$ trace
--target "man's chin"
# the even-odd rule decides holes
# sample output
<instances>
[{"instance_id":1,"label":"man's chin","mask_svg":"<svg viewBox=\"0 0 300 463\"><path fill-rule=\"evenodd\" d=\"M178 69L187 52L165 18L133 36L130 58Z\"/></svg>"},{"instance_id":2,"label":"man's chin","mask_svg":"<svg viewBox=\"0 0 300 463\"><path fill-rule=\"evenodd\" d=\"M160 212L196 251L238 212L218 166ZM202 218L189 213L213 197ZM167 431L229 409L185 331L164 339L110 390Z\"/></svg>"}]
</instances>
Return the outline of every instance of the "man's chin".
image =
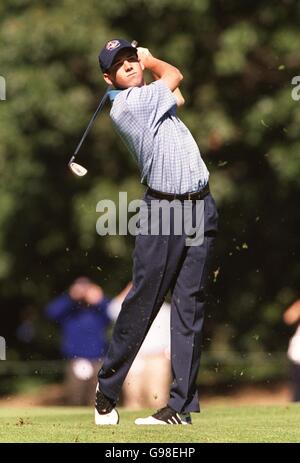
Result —
<instances>
[{"instance_id":1,"label":"man's chin","mask_svg":"<svg viewBox=\"0 0 300 463\"><path fill-rule=\"evenodd\" d=\"M145 84L144 80L138 80L132 79L130 81L118 86L119 89L123 90L134 87L141 87Z\"/></svg>"},{"instance_id":2,"label":"man's chin","mask_svg":"<svg viewBox=\"0 0 300 463\"><path fill-rule=\"evenodd\" d=\"M128 88L133 87L140 87L144 85L144 80L142 79L136 78L138 77L133 77L133 78L129 80L128 85L127 89Z\"/></svg>"}]
</instances>

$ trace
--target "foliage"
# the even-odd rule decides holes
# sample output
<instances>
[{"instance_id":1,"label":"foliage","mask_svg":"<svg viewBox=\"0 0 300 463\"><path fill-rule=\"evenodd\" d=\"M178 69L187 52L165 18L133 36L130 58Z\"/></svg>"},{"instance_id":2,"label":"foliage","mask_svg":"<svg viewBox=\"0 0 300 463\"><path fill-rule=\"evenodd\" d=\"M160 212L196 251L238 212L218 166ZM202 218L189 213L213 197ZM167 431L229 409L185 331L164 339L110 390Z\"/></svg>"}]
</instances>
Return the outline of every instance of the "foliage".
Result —
<instances>
[{"instance_id":1,"label":"foliage","mask_svg":"<svg viewBox=\"0 0 300 463\"><path fill-rule=\"evenodd\" d=\"M120 36L137 40L159 57L173 63L181 69L185 78L181 88L187 101L180 117L190 127L211 172L210 184L220 212L220 231L216 255L212 303L208 310L205 341L208 346L221 337L224 345L243 351L273 351L285 349L289 332L282 325L282 311L298 294L300 265L296 257L299 252L299 242L296 232L300 216L294 200L299 193L299 102L291 98L293 76L299 74L300 4L295 0L239 2L232 0L103 0L95 2L3 0L0 7L0 72L7 80L7 101L0 101L0 232L1 334L8 338L9 345L16 347L15 330L25 311L30 309L36 326L37 340L31 347L46 355L48 341L40 339L39 333L43 328L42 308L49 299L67 287L76 275L86 274L95 279L112 296L130 279L133 239L122 237L99 238L95 232L97 202L101 199L118 197L118 191L129 191L132 198L140 196L142 190L136 166L113 131L107 110L99 118L82 149L80 158L90 171L85 179L75 179L67 170L66 165L105 88L97 63L98 51L107 39Z\"/></svg>"}]
</instances>

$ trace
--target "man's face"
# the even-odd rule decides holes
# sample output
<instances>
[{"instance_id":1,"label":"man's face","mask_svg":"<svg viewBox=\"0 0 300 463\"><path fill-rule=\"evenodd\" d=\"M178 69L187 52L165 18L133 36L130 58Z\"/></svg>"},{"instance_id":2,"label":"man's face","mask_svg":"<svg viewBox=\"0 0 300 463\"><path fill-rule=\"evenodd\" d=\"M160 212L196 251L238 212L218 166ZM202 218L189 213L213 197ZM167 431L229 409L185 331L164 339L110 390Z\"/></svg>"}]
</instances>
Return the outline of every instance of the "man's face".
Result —
<instances>
[{"instance_id":1,"label":"man's face","mask_svg":"<svg viewBox=\"0 0 300 463\"><path fill-rule=\"evenodd\" d=\"M133 50L129 49L122 49L116 56L113 62L111 67L106 74L104 72L104 78L107 83L117 88L125 89L131 87L139 87L144 84L143 73L143 67L140 63L138 59L137 55Z\"/></svg>"}]
</instances>

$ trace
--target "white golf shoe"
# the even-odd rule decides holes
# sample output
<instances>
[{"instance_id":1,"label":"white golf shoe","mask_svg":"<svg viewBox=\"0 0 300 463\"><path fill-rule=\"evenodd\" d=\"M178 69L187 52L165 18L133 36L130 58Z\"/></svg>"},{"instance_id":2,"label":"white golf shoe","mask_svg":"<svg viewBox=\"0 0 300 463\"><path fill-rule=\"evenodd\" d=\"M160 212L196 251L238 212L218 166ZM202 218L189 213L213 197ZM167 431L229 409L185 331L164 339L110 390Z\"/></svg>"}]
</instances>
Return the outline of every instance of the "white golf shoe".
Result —
<instances>
[{"instance_id":1,"label":"white golf shoe","mask_svg":"<svg viewBox=\"0 0 300 463\"><path fill-rule=\"evenodd\" d=\"M100 389L97 383L96 393L95 406L95 425L117 425L119 422L119 415L115 407L115 403L105 396Z\"/></svg>"},{"instance_id":2,"label":"white golf shoe","mask_svg":"<svg viewBox=\"0 0 300 463\"><path fill-rule=\"evenodd\" d=\"M170 407L166 406L155 413L151 416L144 418L139 418L135 420L135 424L140 425L185 425L192 424L192 420L190 414L191 413L179 413L175 411Z\"/></svg>"}]
</instances>

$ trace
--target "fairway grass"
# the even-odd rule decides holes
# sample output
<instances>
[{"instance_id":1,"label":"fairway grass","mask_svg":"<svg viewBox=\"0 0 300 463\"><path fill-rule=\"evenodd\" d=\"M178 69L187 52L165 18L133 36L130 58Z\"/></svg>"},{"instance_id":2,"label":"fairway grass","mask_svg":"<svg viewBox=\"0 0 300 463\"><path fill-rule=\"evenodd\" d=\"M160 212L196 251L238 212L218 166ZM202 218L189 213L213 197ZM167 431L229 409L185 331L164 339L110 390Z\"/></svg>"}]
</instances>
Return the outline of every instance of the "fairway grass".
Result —
<instances>
[{"instance_id":1,"label":"fairway grass","mask_svg":"<svg viewBox=\"0 0 300 463\"><path fill-rule=\"evenodd\" d=\"M149 410L141 412L119 409L120 415L120 424L116 426L95 426L93 422L93 409L80 407L9 408L0 409L0 442L21 443L21 442L70 443L173 443L211 443L226 442L230 443L251 442L255 443L294 442L300 443L300 405L290 404L291 405L268 406L246 406L230 407L210 406L203 409L201 414L193 414L193 426L135 426L134 421L136 417L149 415Z\"/></svg>"}]
</instances>

